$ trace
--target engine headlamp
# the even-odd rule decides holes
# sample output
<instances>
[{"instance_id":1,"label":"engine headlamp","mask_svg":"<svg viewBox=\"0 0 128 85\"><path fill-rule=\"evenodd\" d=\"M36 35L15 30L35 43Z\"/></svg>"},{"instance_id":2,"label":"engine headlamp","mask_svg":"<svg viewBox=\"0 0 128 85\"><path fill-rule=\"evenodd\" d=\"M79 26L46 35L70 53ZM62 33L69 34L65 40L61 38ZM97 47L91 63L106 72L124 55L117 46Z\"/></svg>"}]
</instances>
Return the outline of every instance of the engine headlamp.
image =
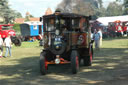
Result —
<instances>
[{"instance_id":1,"label":"engine headlamp","mask_svg":"<svg viewBox=\"0 0 128 85\"><path fill-rule=\"evenodd\" d=\"M59 49L61 47L57 45L56 44L56 49Z\"/></svg>"}]
</instances>

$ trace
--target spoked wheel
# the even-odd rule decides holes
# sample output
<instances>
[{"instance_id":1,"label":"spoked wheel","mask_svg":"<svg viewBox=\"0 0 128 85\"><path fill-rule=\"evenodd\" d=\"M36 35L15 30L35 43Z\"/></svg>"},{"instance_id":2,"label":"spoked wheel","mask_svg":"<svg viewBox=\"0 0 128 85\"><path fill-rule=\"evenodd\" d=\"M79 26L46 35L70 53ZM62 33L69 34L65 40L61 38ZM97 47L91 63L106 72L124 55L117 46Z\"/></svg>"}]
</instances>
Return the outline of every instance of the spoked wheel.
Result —
<instances>
[{"instance_id":1,"label":"spoked wheel","mask_svg":"<svg viewBox=\"0 0 128 85\"><path fill-rule=\"evenodd\" d=\"M91 66L92 64L92 54L93 56L92 52L92 48L90 48L89 51L89 56L84 56L84 66Z\"/></svg>"},{"instance_id":2,"label":"spoked wheel","mask_svg":"<svg viewBox=\"0 0 128 85\"><path fill-rule=\"evenodd\" d=\"M71 63L72 73L75 74L76 74L79 69L79 58L78 54L76 50L73 50L71 54Z\"/></svg>"},{"instance_id":3,"label":"spoked wheel","mask_svg":"<svg viewBox=\"0 0 128 85\"><path fill-rule=\"evenodd\" d=\"M47 71L48 67L46 60L45 56L46 58L46 52L41 52L40 55L40 62L39 60L40 66L40 71L42 75L45 75Z\"/></svg>"}]
</instances>

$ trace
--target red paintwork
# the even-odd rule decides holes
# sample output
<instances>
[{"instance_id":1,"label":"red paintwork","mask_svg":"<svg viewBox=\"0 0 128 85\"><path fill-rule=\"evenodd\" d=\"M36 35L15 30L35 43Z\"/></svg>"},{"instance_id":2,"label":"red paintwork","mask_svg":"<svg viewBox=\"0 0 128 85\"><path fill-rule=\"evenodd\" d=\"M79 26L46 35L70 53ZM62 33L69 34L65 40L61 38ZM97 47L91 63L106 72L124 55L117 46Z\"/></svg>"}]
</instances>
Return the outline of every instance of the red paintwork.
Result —
<instances>
[{"instance_id":1,"label":"red paintwork","mask_svg":"<svg viewBox=\"0 0 128 85\"><path fill-rule=\"evenodd\" d=\"M128 21L122 22L123 24L123 31L127 31L127 27L126 23L128 23Z\"/></svg>"},{"instance_id":2,"label":"red paintwork","mask_svg":"<svg viewBox=\"0 0 128 85\"><path fill-rule=\"evenodd\" d=\"M126 23L128 23L128 21L123 22L119 21L114 21L116 22L110 22L114 24L114 25L115 26L111 27L108 28L114 30L112 31L123 32L127 30L127 26ZM118 30L118 26L121 26L121 28L123 30L119 31ZM117 25L117 23L119 24L123 24L121 25Z\"/></svg>"},{"instance_id":3,"label":"red paintwork","mask_svg":"<svg viewBox=\"0 0 128 85\"><path fill-rule=\"evenodd\" d=\"M47 71L48 67L47 60L45 58L45 68Z\"/></svg>"},{"instance_id":4,"label":"red paintwork","mask_svg":"<svg viewBox=\"0 0 128 85\"><path fill-rule=\"evenodd\" d=\"M116 27L116 31L119 32L123 32L123 27L121 25L117 25ZM118 27L121 27L121 30L118 30Z\"/></svg>"},{"instance_id":5,"label":"red paintwork","mask_svg":"<svg viewBox=\"0 0 128 85\"><path fill-rule=\"evenodd\" d=\"M76 57L76 67L78 70L79 66L79 60L77 55Z\"/></svg>"},{"instance_id":6,"label":"red paintwork","mask_svg":"<svg viewBox=\"0 0 128 85\"><path fill-rule=\"evenodd\" d=\"M127 31L127 26L125 26L123 30L123 31Z\"/></svg>"},{"instance_id":7,"label":"red paintwork","mask_svg":"<svg viewBox=\"0 0 128 85\"><path fill-rule=\"evenodd\" d=\"M113 26L110 26L108 29L112 31L123 32L123 26L119 24L121 24L121 22L116 21L114 22L109 22L113 24ZM122 30L119 31L118 28L120 26ZM118 25L117 26L117 24L118 24Z\"/></svg>"},{"instance_id":8,"label":"red paintwork","mask_svg":"<svg viewBox=\"0 0 128 85\"><path fill-rule=\"evenodd\" d=\"M6 38L8 35L13 36L15 36L16 35L14 30L12 29L14 25L12 24L1 24L0 27L0 34L2 38ZM6 30L6 28L2 28L5 26L10 28ZM4 31L4 29L5 29L5 30Z\"/></svg>"}]
</instances>

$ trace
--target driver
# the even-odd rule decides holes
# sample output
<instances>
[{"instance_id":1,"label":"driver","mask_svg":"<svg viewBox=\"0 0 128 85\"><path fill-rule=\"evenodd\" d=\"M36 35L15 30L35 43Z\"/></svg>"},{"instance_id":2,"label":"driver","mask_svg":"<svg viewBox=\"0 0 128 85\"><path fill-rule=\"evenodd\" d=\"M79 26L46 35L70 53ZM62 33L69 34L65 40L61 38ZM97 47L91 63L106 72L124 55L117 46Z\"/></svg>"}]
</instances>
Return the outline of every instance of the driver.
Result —
<instances>
[{"instance_id":1,"label":"driver","mask_svg":"<svg viewBox=\"0 0 128 85\"><path fill-rule=\"evenodd\" d=\"M53 31L54 29L54 19L51 19L48 27L48 31Z\"/></svg>"}]
</instances>

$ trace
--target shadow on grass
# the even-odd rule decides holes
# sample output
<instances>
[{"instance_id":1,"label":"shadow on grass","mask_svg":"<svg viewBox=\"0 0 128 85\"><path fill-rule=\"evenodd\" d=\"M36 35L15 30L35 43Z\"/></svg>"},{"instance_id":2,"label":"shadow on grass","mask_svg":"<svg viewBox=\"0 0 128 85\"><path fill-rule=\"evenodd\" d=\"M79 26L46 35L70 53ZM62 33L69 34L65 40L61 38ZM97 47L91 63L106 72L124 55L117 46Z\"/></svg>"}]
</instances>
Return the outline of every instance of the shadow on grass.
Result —
<instances>
[{"instance_id":1,"label":"shadow on grass","mask_svg":"<svg viewBox=\"0 0 128 85\"><path fill-rule=\"evenodd\" d=\"M49 66L48 70L48 74L45 76L41 76L39 69L39 58L38 56L34 56L18 60L18 63L20 64L14 65L1 65L0 68L0 74L5 76L6 78L1 78L0 83L2 85L50 85L48 84L57 85L66 85L64 84L71 85L90 84L90 85L94 84L94 85L99 83L100 84L104 85L106 80L110 80L121 75L123 75L127 73L128 61L128 49L126 48L104 48L99 51L95 51L93 63L91 67L81 67L79 73L75 75L72 75L71 73L70 64L64 65L53 65ZM2 77L4 76L0 76ZM127 72L124 72L125 71Z\"/></svg>"}]
</instances>

